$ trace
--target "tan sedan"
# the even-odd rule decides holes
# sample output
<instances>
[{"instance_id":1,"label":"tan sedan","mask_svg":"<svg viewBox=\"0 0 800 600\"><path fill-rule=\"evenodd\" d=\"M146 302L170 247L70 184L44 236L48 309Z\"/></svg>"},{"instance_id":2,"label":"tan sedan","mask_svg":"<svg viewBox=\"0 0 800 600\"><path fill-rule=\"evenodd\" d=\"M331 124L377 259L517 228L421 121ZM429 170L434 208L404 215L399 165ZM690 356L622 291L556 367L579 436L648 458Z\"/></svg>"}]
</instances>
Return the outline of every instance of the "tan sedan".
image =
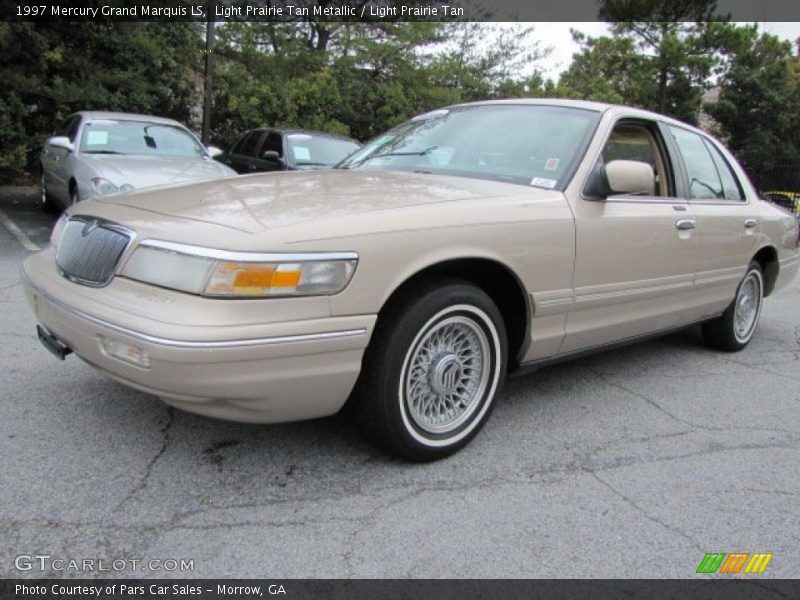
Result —
<instances>
[{"instance_id":1,"label":"tan sedan","mask_svg":"<svg viewBox=\"0 0 800 600\"><path fill-rule=\"evenodd\" d=\"M346 402L375 441L414 461L440 458L465 445L488 419L506 374L700 323L709 345L729 352L743 348L753 337L764 298L791 280L800 268L797 219L759 199L742 169L721 143L688 125L641 110L578 101L516 100L456 106L422 115L370 142L333 171L264 174L104 198L74 205L55 227L51 246L26 260L22 273L43 343L61 358L70 352L123 383L159 396L183 410L226 419L264 423L320 417L338 412Z\"/></svg>"}]
</instances>

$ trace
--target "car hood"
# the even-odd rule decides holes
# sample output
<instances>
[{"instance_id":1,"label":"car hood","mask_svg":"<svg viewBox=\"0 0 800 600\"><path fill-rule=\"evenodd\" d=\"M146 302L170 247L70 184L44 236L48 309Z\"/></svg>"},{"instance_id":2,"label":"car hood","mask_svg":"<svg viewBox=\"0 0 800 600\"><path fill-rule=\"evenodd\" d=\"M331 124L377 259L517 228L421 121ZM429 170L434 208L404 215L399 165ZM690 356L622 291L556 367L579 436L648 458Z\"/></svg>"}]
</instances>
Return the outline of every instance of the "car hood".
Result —
<instances>
[{"instance_id":1,"label":"car hood","mask_svg":"<svg viewBox=\"0 0 800 600\"><path fill-rule=\"evenodd\" d=\"M259 231L301 226L309 232L312 223L323 220L346 224L366 214L412 207L500 196L518 195L522 192L533 196L554 193L530 187L469 178L402 172L378 171L323 170L319 171L296 171L249 175L128 195L118 195L102 198L99 202L128 206L162 215L221 225L252 233Z\"/></svg>"},{"instance_id":2,"label":"car hood","mask_svg":"<svg viewBox=\"0 0 800 600\"><path fill-rule=\"evenodd\" d=\"M129 184L138 190L165 185L213 179L235 174L232 170L218 162L207 158L183 157L126 156L98 154L84 154L80 157L90 166L97 176L107 179L118 186Z\"/></svg>"}]
</instances>

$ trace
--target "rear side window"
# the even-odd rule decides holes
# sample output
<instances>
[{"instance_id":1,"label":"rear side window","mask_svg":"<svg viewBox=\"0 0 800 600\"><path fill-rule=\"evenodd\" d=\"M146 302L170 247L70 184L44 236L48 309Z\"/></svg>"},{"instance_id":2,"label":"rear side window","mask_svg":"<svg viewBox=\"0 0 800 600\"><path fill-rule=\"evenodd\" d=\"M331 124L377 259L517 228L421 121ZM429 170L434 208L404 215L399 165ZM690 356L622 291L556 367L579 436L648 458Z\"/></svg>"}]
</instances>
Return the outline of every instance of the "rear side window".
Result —
<instances>
[{"instance_id":1,"label":"rear side window","mask_svg":"<svg viewBox=\"0 0 800 600\"><path fill-rule=\"evenodd\" d=\"M250 134L246 133L241 136L237 140L231 148L230 150L230 154L239 154L242 146L245 141Z\"/></svg>"},{"instance_id":2,"label":"rear side window","mask_svg":"<svg viewBox=\"0 0 800 600\"><path fill-rule=\"evenodd\" d=\"M681 153L689 182L690 199L721 199L725 197L723 186L717 167L706 145L701 136L683 129L670 126L671 131Z\"/></svg>"},{"instance_id":3,"label":"rear side window","mask_svg":"<svg viewBox=\"0 0 800 600\"><path fill-rule=\"evenodd\" d=\"M723 187L724 197L730 200L743 200L743 194L739 183L729 164L716 147L705 139L706 146L711 154L721 179Z\"/></svg>"},{"instance_id":4,"label":"rear side window","mask_svg":"<svg viewBox=\"0 0 800 600\"><path fill-rule=\"evenodd\" d=\"M246 156L254 156L258 142L262 134L262 131L253 131L245 138L239 148L237 153Z\"/></svg>"}]
</instances>

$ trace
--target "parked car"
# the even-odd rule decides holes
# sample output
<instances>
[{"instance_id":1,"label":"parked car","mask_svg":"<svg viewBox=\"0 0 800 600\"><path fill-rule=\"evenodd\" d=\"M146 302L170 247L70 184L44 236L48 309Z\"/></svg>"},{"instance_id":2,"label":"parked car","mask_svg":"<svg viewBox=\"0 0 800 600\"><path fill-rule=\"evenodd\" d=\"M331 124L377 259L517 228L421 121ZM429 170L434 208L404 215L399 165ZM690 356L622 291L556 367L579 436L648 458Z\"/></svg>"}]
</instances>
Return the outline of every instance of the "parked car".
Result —
<instances>
[{"instance_id":1,"label":"parked car","mask_svg":"<svg viewBox=\"0 0 800 600\"><path fill-rule=\"evenodd\" d=\"M175 120L144 115L110 112L92 112L84 111L68 116L54 135L46 140L41 153L41 200L43 208L48 210L71 206L79 201L119 193L124 193L162 185L219 178L235 174L232 170L212 160L212 156L221 152L217 147L206 147L185 127Z\"/></svg>"},{"instance_id":2,"label":"parked car","mask_svg":"<svg viewBox=\"0 0 800 600\"><path fill-rule=\"evenodd\" d=\"M330 168L361 147L361 143L351 138L318 131L295 129L282 130L265 128L248 130L238 138L228 151L218 155L216 159L241 174L269 171L315 169Z\"/></svg>"},{"instance_id":3,"label":"parked car","mask_svg":"<svg viewBox=\"0 0 800 600\"><path fill-rule=\"evenodd\" d=\"M764 298L787 284L800 269L797 220L760 199L733 155L708 134L678 121L642 110L589 102L548 99L486 102L456 106L422 115L373 140L333 170L234 178L126 196L118 195L71 207L54 228L51 246L25 260L22 277L43 344L60 357L72 352L123 383L159 396L175 407L208 416L250 422L279 422L335 414L346 402L373 439L410 460L435 460L464 446L486 422L506 375L700 323L709 345L728 352L743 349L754 336Z\"/></svg>"},{"instance_id":4,"label":"parked car","mask_svg":"<svg viewBox=\"0 0 800 600\"><path fill-rule=\"evenodd\" d=\"M782 191L770 191L764 192L763 196L768 200L787 210L800 218L800 192Z\"/></svg>"}]
</instances>

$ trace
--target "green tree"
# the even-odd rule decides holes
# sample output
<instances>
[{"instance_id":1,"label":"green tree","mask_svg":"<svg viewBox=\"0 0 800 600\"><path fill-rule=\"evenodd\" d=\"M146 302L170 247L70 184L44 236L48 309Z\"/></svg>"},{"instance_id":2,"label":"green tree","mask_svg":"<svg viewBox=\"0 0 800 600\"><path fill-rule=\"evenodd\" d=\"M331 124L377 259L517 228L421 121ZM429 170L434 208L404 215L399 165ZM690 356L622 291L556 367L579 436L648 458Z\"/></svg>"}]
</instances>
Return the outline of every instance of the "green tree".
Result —
<instances>
[{"instance_id":1,"label":"green tree","mask_svg":"<svg viewBox=\"0 0 800 600\"><path fill-rule=\"evenodd\" d=\"M530 95L543 85L532 66L544 54L532 38L532 28L519 25L502 26L468 23L448 24L428 22L322 23L307 20L291 23L229 23L220 25L215 79L214 140L227 145L240 131L257 126L303 126L352 135L365 140L423 111L458 102L511 95ZM324 44L318 44L320 27L329 31ZM487 26L496 33L487 37Z\"/></svg>"},{"instance_id":2,"label":"green tree","mask_svg":"<svg viewBox=\"0 0 800 600\"><path fill-rule=\"evenodd\" d=\"M710 77L721 60L719 50L725 45L731 26L726 20L715 15L715 0L680 0L673 2L650 0L604 0L599 15L611 23L611 36L592 38L574 34L582 49L562 78L562 83L582 97L626 103L652 110L694 123L698 120L703 92L710 85Z\"/></svg>"},{"instance_id":3,"label":"green tree","mask_svg":"<svg viewBox=\"0 0 800 600\"><path fill-rule=\"evenodd\" d=\"M567 91L567 95L592 100L645 107L650 106L655 95L655 82L650 71L647 58L639 53L633 40L627 37L602 37L592 38L573 30L573 39L581 45L581 51L574 55L572 63L562 75L559 82L560 86Z\"/></svg>"},{"instance_id":4,"label":"green tree","mask_svg":"<svg viewBox=\"0 0 800 600\"><path fill-rule=\"evenodd\" d=\"M79 110L114 110L157 114L187 121L195 104L201 47L198 26L192 23L93 23L17 22L0 24L0 54L5 58L0 65L0 77L4 83L0 105L0 131L5 143L0 158L0 168L6 173L36 168L36 155L44 138L53 131L67 114Z\"/></svg>"},{"instance_id":5,"label":"green tree","mask_svg":"<svg viewBox=\"0 0 800 600\"><path fill-rule=\"evenodd\" d=\"M756 25L737 28L729 39L729 45L725 52L725 67L720 78L720 94L717 102L707 104L705 109L718 124L720 133L734 152L745 162L750 172L757 178L766 177L782 165L794 163L795 170L800 159L800 58L792 53L792 45L769 34L759 35Z\"/></svg>"},{"instance_id":6,"label":"green tree","mask_svg":"<svg viewBox=\"0 0 800 600\"><path fill-rule=\"evenodd\" d=\"M551 48L544 48L534 38L535 28L529 25L459 22L443 25L441 31L442 47L430 63L432 76L438 85L454 89L462 101L483 99L513 95L531 95L545 85L536 65L550 54Z\"/></svg>"}]
</instances>

